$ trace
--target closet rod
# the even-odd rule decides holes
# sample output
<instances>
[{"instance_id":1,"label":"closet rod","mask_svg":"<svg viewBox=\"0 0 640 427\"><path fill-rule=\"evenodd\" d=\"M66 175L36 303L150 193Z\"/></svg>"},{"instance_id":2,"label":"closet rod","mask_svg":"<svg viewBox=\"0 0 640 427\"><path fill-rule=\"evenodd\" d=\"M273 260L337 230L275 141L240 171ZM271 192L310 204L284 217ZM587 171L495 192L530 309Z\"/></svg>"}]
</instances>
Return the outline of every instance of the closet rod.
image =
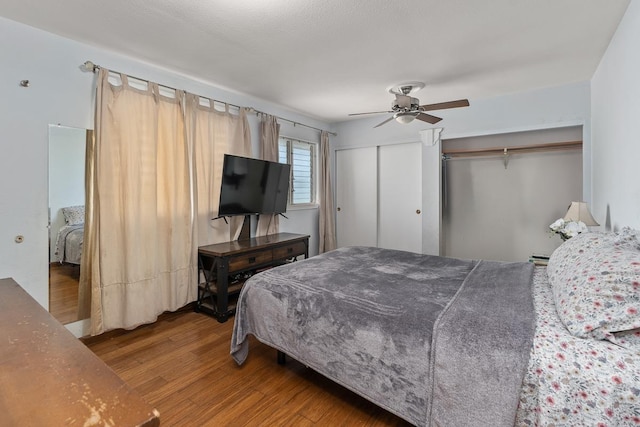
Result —
<instances>
[{"instance_id":1,"label":"closet rod","mask_svg":"<svg viewBox=\"0 0 640 427\"><path fill-rule=\"evenodd\" d=\"M325 130L319 128L308 125L285 118L277 115L272 115L280 120L285 121L290 123L294 126L300 126L312 129L321 132ZM82 65L82 69L86 71L92 72L96 72L102 67L88 60ZM258 110L252 107L247 107L248 110L257 114L258 115L269 115L268 113ZM243 107L237 105L226 102L211 100L214 102L219 102L239 109ZM131 78L148 83L149 83L149 80L126 74ZM158 85L171 90L176 90L178 89L164 85L160 84ZM329 134L333 136L337 136L337 133L328 131L325 131ZM205 97L201 98L210 99Z\"/></svg>"},{"instance_id":2,"label":"closet rod","mask_svg":"<svg viewBox=\"0 0 640 427\"><path fill-rule=\"evenodd\" d=\"M496 147L476 149L455 149L443 150L442 154L445 159L459 157L494 156L502 156L516 153L535 152L539 152L559 150L580 149L582 148L582 141L570 141L568 142L551 143L541 144L535 144L507 147Z\"/></svg>"}]
</instances>

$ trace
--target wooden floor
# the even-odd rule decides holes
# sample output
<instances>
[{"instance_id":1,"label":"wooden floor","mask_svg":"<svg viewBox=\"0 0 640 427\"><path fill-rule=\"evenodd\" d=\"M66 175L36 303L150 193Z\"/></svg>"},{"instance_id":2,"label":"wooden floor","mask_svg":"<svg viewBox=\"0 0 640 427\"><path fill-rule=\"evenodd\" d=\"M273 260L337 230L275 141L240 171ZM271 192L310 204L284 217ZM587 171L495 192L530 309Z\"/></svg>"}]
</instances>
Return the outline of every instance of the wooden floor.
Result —
<instances>
[{"instance_id":1,"label":"wooden floor","mask_svg":"<svg viewBox=\"0 0 640 427\"><path fill-rule=\"evenodd\" d=\"M80 266L71 264L50 263L49 272L49 311L60 323L65 324L76 321L78 317L78 286Z\"/></svg>"},{"instance_id":2,"label":"wooden floor","mask_svg":"<svg viewBox=\"0 0 640 427\"><path fill-rule=\"evenodd\" d=\"M83 340L87 346L159 411L162 426L405 426L409 424L289 358L285 367L276 364L276 351L260 343L251 336L249 358L240 368L229 355L233 319L222 324L208 316L187 309L177 313L165 314L156 323L138 328L132 331L115 331Z\"/></svg>"}]
</instances>

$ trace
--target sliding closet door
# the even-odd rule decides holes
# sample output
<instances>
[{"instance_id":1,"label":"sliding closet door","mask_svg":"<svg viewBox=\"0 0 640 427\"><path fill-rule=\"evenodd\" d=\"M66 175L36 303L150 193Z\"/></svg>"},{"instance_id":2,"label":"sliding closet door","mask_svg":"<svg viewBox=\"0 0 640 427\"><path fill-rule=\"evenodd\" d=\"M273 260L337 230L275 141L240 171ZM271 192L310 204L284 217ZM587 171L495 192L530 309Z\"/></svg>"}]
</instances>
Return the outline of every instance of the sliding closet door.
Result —
<instances>
[{"instance_id":1,"label":"sliding closet door","mask_svg":"<svg viewBox=\"0 0 640 427\"><path fill-rule=\"evenodd\" d=\"M336 230L338 247L359 245L366 246L377 246L377 147L341 150L336 151Z\"/></svg>"},{"instance_id":2,"label":"sliding closet door","mask_svg":"<svg viewBox=\"0 0 640 427\"><path fill-rule=\"evenodd\" d=\"M421 177L422 147L420 143L412 143L342 150L336 151L336 195L337 203L336 222L337 242L339 247L358 245L404 250L420 253L422 249L422 192Z\"/></svg>"},{"instance_id":3,"label":"sliding closet door","mask_svg":"<svg viewBox=\"0 0 640 427\"><path fill-rule=\"evenodd\" d=\"M420 143L411 143L382 146L378 147L378 246L383 248L403 250L422 253L422 217L421 213L422 199L422 175L421 171L422 153L422 147Z\"/></svg>"}]
</instances>

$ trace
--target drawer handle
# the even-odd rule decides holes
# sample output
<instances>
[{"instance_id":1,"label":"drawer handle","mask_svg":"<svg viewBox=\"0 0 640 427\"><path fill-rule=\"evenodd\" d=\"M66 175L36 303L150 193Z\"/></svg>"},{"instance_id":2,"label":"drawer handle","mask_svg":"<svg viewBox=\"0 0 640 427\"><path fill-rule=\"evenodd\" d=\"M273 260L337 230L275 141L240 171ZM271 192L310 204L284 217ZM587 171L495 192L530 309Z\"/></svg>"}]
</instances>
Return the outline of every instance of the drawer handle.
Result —
<instances>
[{"instance_id":1,"label":"drawer handle","mask_svg":"<svg viewBox=\"0 0 640 427\"><path fill-rule=\"evenodd\" d=\"M256 258L255 257L251 257L248 259L249 263L254 263L256 262Z\"/></svg>"},{"instance_id":2,"label":"drawer handle","mask_svg":"<svg viewBox=\"0 0 640 427\"><path fill-rule=\"evenodd\" d=\"M290 253L294 252L293 251L293 248L289 247L288 249L287 247L287 252Z\"/></svg>"}]
</instances>

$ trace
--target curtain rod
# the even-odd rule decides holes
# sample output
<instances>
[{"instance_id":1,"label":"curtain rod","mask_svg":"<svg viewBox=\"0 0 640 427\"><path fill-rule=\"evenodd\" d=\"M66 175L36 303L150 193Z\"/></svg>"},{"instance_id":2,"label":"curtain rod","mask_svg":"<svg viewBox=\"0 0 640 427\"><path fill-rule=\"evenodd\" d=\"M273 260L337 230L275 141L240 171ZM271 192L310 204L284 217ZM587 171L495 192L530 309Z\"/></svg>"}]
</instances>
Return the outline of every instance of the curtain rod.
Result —
<instances>
[{"instance_id":1,"label":"curtain rod","mask_svg":"<svg viewBox=\"0 0 640 427\"><path fill-rule=\"evenodd\" d=\"M321 132L325 130L288 119L277 115L271 115L278 119L284 121L291 123L294 127L296 126L300 126L312 129ZM80 67L85 71L92 72L94 73L102 67L88 60ZM258 110L252 107L248 107L246 108L257 115L269 115L268 113ZM226 102L213 100L211 101L223 103L232 107L240 109L244 107L233 104ZM149 83L149 80L126 74L131 78L148 83ZM179 90L169 86L158 84L158 85L166 88L172 90ZM337 136L337 133L328 131L325 131L329 134L333 136ZM206 97L202 97L202 98L210 99Z\"/></svg>"},{"instance_id":2,"label":"curtain rod","mask_svg":"<svg viewBox=\"0 0 640 427\"><path fill-rule=\"evenodd\" d=\"M501 156L503 156L515 153L538 152L559 150L582 149L582 141L570 141L568 142L524 145L520 146L506 147L496 147L476 149L462 149L442 150L443 160L459 157Z\"/></svg>"},{"instance_id":3,"label":"curtain rod","mask_svg":"<svg viewBox=\"0 0 640 427\"><path fill-rule=\"evenodd\" d=\"M324 131L333 136L337 136L337 133L329 131L326 131L322 129L308 125L275 115L271 114L271 115L277 118L277 119L291 123L294 127L296 126L300 126L312 129L320 132ZM270 114L256 109L252 107L249 107L249 110L259 115L259 114L270 115Z\"/></svg>"}]
</instances>

